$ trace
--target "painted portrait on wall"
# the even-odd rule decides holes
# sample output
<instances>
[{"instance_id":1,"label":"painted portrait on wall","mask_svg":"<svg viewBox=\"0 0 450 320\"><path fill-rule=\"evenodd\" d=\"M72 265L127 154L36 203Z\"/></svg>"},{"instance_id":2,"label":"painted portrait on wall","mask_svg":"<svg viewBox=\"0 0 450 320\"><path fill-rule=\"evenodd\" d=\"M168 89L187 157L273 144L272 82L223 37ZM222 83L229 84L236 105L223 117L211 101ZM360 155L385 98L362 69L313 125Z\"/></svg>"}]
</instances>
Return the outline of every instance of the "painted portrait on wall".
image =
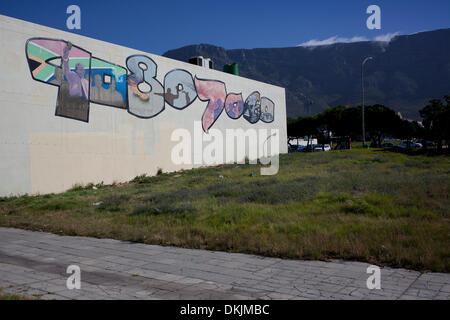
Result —
<instances>
[{"instance_id":1,"label":"painted portrait on wall","mask_svg":"<svg viewBox=\"0 0 450 320\"><path fill-rule=\"evenodd\" d=\"M39 81L54 85L59 87L57 103L55 115L69 118L86 122L89 122L90 76L90 72L91 56L90 52L75 46L66 41L41 38L34 38L27 41L26 49L28 61L33 78Z\"/></svg>"}]
</instances>

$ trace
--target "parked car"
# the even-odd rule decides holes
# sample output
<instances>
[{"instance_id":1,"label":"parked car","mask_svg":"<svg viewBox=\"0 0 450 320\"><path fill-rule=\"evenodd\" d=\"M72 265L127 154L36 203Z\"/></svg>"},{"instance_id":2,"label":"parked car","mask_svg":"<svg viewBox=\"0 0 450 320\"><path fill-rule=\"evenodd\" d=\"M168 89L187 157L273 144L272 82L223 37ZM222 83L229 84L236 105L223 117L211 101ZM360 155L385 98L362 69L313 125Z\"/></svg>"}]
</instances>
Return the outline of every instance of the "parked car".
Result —
<instances>
[{"instance_id":1,"label":"parked car","mask_svg":"<svg viewBox=\"0 0 450 320\"><path fill-rule=\"evenodd\" d=\"M311 144L310 145L304 146L303 145L303 149L300 151L305 152L312 152L314 147L316 146Z\"/></svg>"},{"instance_id":2,"label":"parked car","mask_svg":"<svg viewBox=\"0 0 450 320\"><path fill-rule=\"evenodd\" d=\"M322 148L322 145L315 145L314 148L314 152L330 151L331 149L330 145L329 144L325 144L325 146L324 144Z\"/></svg>"},{"instance_id":3,"label":"parked car","mask_svg":"<svg viewBox=\"0 0 450 320\"><path fill-rule=\"evenodd\" d=\"M304 150L305 148L305 146L301 145L288 145L288 152L300 152Z\"/></svg>"},{"instance_id":4,"label":"parked car","mask_svg":"<svg viewBox=\"0 0 450 320\"><path fill-rule=\"evenodd\" d=\"M384 143L380 146L383 148L389 148L395 147L399 146L391 142L387 142L385 143Z\"/></svg>"},{"instance_id":5,"label":"parked car","mask_svg":"<svg viewBox=\"0 0 450 320\"><path fill-rule=\"evenodd\" d=\"M409 141L409 144L410 148L422 148L423 146L422 144L417 142L411 141ZM408 148L408 141L403 141L400 143L400 147L404 148Z\"/></svg>"}]
</instances>

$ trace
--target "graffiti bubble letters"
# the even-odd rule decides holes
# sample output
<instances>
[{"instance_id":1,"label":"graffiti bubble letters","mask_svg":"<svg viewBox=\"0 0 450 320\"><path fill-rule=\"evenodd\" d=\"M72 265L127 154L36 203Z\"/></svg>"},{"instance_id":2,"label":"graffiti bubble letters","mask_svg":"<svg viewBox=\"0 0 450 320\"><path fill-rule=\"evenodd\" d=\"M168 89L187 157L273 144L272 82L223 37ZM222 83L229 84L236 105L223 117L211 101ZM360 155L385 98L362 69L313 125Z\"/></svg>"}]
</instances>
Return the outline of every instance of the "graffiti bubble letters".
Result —
<instances>
[{"instance_id":1,"label":"graffiti bubble letters","mask_svg":"<svg viewBox=\"0 0 450 320\"><path fill-rule=\"evenodd\" d=\"M125 109L127 108L127 70L122 67L103 60L98 58L93 57L91 63L91 78L90 101L94 103L115 107Z\"/></svg>"},{"instance_id":2,"label":"graffiti bubble letters","mask_svg":"<svg viewBox=\"0 0 450 320\"><path fill-rule=\"evenodd\" d=\"M171 106L175 108L180 110L185 108L195 101L197 97L197 92L194 81L191 74L185 70L177 69L173 70L166 74L164 82L165 94L165 101Z\"/></svg>"},{"instance_id":3,"label":"graffiti bubble letters","mask_svg":"<svg viewBox=\"0 0 450 320\"><path fill-rule=\"evenodd\" d=\"M165 103L178 110L184 109L190 105L198 98L207 104L202 117L202 127L205 133L210 129L225 109L228 116L232 119L238 119L242 116L251 124L261 121L269 124L274 121L275 103L268 98L262 96L256 91L249 95L244 103L241 93L227 93L225 82L217 80L210 80L193 77L187 70L175 69L167 73L164 78L164 86L157 78L157 64L149 57L142 55L131 55L126 60L126 68L93 56L91 53L64 40L44 38L30 38L26 43L26 55L31 75L34 80L58 87L58 91L55 115L85 122L89 122L90 102L127 110L131 114L137 117L145 119L153 118L165 110Z\"/></svg>"},{"instance_id":4,"label":"graffiti bubble letters","mask_svg":"<svg viewBox=\"0 0 450 320\"><path fill-rule=\"evenodd\" d=\"M229 93L226 99L225 106L226 111L229 117L233 119L237 119L241 117L243 113L243 111L244 103L242 98L242 94Z\"/></svg>"},{"instance_id":5,"label":"graffiti bubble letters","mask_svg":"<svg viewBox=\"0 0 450 320\"><path fill-rule=\"evenodd\" d=\"M128 85L132 94L128 94L129 113L142 118L151 118L161 113L165 109L164 100L164 89L161 83L156 79L157 71L157 65L152 59L142 55L135 55L127 58L127 66L131 73L128 77Z\"/></svg>"},{"instance_id":6,"label":"graffiti bubble letters","mask_svg":"<svg viewBox=\"0 0 450 320\"><path fill-rule=\"evenodd\" d=\"M89 98L90 94L89 85L91 62L91 53L68 42L60 40L35 38L27 41L26 48L28 63L33 79L51 85L58 86L58 94L57 105L55 115L75 119L82 121L88 122L89 118Z\"/></svg>"},{"instance_id":7,"label":"graffiti bubble letters","mask_svg":"<svg viewBox=\"0 0 450 320\"><path fill-rule=\"evenodd\" d=\"M261 102L260 93L258 92L253 92L246 100L244 106L244 118L249 122L253 124L259 121L261 116Z\"/></svg>"},{"instance_id":8,"label":"graffiti bubble letters","mask_svg":"<svg viewBox=\"0 0 450 320\"><path fill-rule=\"evenodd\" d=\"M261 115L260 117L261 121L265 122L266 123L270 123L274 121L274 109L275 105L273 101L266 97L262 97L261 100Z\"/></svg>"},{"instance_id":9,"label":"graffiti bubble letters","mask_svg":"<svg viewBox=\"0 0 450 320\"><path fill-rule=\"evenodd\" d=\"M225 83L217 80L203 80L196 77L195 80L195 84L199 98L203 101L207 101L208 103L207 107L203 115L202 120L202 124L204 132L208 132L208 130L214 123L222 112L224 107L226 96L226 92Z\"/></svg>"}]
</instances>

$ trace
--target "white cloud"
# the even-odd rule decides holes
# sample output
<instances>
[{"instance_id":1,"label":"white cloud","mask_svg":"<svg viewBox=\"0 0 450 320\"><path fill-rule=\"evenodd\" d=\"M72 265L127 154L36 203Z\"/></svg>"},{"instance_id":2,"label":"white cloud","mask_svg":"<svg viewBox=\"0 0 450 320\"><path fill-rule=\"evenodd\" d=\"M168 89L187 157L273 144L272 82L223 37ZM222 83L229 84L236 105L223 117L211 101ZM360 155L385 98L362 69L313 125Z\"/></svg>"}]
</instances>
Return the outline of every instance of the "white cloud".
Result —
<instances>
[{"instance_id":1,"label":"white cloud","mask_svg":"<svg viewBox=\"0 0 450 320\"><path fill-rule=\"evenodd\" d=\"M348 43L365 41L369 41L371 40L363 36L355 36L351 38L347 38L343 37L334 36L327 39L321 40L313 39L303 43L302 43L297 46L308 47L321 46L334 44L337 43ZM384 35L376 36L372 41L386 42L390 42L395 36L399 35L399 31L394 33L388 33Z\"/></svg>"},{"instance_id":2,"label":"white cloud","mask_svg":"<svg viewBox=\"0 0 450 320\"><path fill-rule=\"evenodd\" d=\"M394 32L396 33L386 33L388 34L378 36L374 38L374 41L390 42L394 37L399 35L399 32Z\"/></svg>"},{"instance_id":3,"label":"white cloud","mask_svg":"<svg viewBox=\"0 0 450 320\"><path fill-rule=\"evenodd\" d=\"M311 46L315 46L330 45L336 43L346 43L363 41L367 41L368 39L364 37L356 36L351 38L347 38L343 37L334 36L327 39L323 40L321 40L313 39L298 45L299 46L304 46L306 47Z\"/></svg>"}]
</instances>

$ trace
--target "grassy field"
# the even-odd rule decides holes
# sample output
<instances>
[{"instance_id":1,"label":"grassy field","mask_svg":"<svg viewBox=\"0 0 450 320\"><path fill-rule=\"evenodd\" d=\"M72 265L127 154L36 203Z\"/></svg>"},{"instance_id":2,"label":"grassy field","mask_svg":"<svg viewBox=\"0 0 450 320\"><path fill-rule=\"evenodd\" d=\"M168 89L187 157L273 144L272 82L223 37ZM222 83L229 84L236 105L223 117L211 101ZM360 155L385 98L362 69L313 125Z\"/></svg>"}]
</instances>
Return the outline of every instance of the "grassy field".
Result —
<instances>
[{"instance_id":1,"label":"grassy field","mask_svg":"<svg viewBox=\"0 0 450 320\"><path fill-rule=\"evenodd\" d=\"M14 295L4 295L0 293L0 300L28 300L25 298L20 296Z\"/></svg>"},{"instance_id":2,"label":"grassy field","mask_svg":"<svg viewBox=\"0 0 450 320\"><path fill-rule=\"evenodd\" d=\"M442 272L450 272L450 156L438 156L408 155L379 149L322 152L318 153L297 153L281 156L279 174L275 176L259 176L259 165L231 165L165 174L154 177L138 176L133 182L111 186L98 185L95 191L92 186L76 187L62 194L0 198L0 226L46 231L61 234L111 238L155 244L259 254L275 257L325 260L335 258L365 261L381 265ZM257 177L249 176L252 171Z\"/></svg>"},{"instance_id":3,"label":"grassy field","mask_svg":"<svg viewBox=\"0 0 450 320\"><path fill-rule=\"evenodd\" d=\"M3 293L3 288L0 288L0 301L3 300L36 300L39 298L35 297L31 298L17 295L9 294L7 294Z\"/></svg>"},{"instance_id":4,"label":"grassy field","mask_svg":"<svg viewBox=\"0 0 450 320\"><path fill-rule=\"evenodd\" d=\"M0 294L0 300L34 300L30 298L29 298L16 295L4 295Z\"/></svg>"}]
</instances>

